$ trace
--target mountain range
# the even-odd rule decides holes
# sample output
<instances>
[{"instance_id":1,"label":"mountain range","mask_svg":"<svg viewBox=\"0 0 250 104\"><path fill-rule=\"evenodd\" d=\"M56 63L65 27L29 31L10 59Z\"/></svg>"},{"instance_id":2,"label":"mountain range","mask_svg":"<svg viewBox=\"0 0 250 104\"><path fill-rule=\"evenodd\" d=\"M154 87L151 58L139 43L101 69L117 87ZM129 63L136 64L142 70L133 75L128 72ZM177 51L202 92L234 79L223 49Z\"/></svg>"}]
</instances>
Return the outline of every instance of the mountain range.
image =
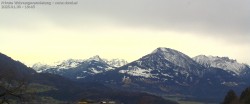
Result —
<instances>
[{"instance_id":1,"label":"mountain range","mask_svg":"<svg viewBox=\"0 0 250 104\"><path fill-rule=\"evenodd\" d=\"M230 59L227 57L225 57L211 56L200 55L193 58L197 63L198 63L206 67L207 68L211 67L223 69L223 70L227 71L235 76L242 76L248 74L249 74L249 69L250 69L249 65L245 64L238 63L236 60Z\"/></svg>"},{"instance_id":2,"label":"mountain range","mask_svg":"<svg viewBox=\"0 0 250 104\"><path fill-rule=\"evenodd\" d=\"M33 65L32 68L36 70L39 73L49 73L56 74L73 79L80 79L100 73L101 73L116 69L117 68L126 64L128 62L123 59L113 59L109 60L100 58L98 55L85 60L73 59L66 60L61 62L57 62L57 64L55 65L49 65L38 63Z\"/></svg>"},{"instance_id":3,"label":"mountain range","mask_svg":"<svg viewBox=\"0 0 250 104\"><path fill-rule=\"evenodd\" d=\"M56 66L47 68L45 64L38 68L34 64L33 68L42 73L49 73L58 74L75 80L81 82L96 82L101 83L109 87L114 88L132 91L141 91L155 94L160 95L168 95L183 96L192 98L207 99L211 99L220 100L229 89L233 89L239 91L246 87L250 84L248 80L249 76L250 69L249 65L239 63L235 60L227 58L229 57L210 56L200 55L192 58L185 54L176 50L168 48L160 47L150 53L146 55L139 59L129 63L123 60L122 61L118 60L113 63L122 63L118 65L117 64L113 65L97 56L86 60L69 60L61 63Z\"/></svg>"},{"instance_id":4,"label":"mountain range","mask_svg":"<svg viewBox=\"0 0 250 104\"><path fill-rule=\"evenodd\" d=\"M176 102L170 101L157 96L151 94L139 92L130 92L111 88L104 85L100 83L92 82L76 82L64 77L55 74L45 73L38 73L33 69L28 67L22 63L18 61L13 60L12 58L0 53L0 101L8 103L12 102L13 103L19 103L19 100L25 103L30 104L35 104L40 103L44 104L71 103L76 103L85 99L98 102L106 99L118 102L117 104L123 103L124 104L177 104ZM14 87L19 85L17 84L22 82L25 89L26 90L22 90L20 94L14 92L19 90L19 87ZM22 100L15 99L16 96L19 96L16 98L22 98Z\"/></svg>"},{"instance_id":5,"label":"mountain range","mask_svg":"<svg viewBox=\"0 0 250 104\"><path fill-rule=\"evenodd\" d=\"M95 56L88 59L71 59L59 62L55 65L48 65L39 63L35 64L30 68L18 61L12 59L4 54L0 54L0 75L1 79L4 78L17 79L24 78L28 80L28 82L52 87L58 89L40 93L39 95L46 96L50 96L56 99L63 100L78 100L81 98L105 98L114 99L127 103L132 104L141 99L139 96L149 96L157 101L163 101L159 96L166 98L173 96L179 97L182 99L192 99L205 101L213 101L217 103L221 101L226 92L230 89L240 92L250 84L249 77L250 79L250 69L249 65L240 63L233 59L227 57L211 56L200 55L192 58L179 51L168 48L159 47L141 58L129 63L122 59L117 59L109 60L98 57L100 56ZM129 99L133 99L132 102L125 102ZM125 96L128 94L132 96ZM69 98L68 96L73 96Z\"/></svg>"}]
</instances>

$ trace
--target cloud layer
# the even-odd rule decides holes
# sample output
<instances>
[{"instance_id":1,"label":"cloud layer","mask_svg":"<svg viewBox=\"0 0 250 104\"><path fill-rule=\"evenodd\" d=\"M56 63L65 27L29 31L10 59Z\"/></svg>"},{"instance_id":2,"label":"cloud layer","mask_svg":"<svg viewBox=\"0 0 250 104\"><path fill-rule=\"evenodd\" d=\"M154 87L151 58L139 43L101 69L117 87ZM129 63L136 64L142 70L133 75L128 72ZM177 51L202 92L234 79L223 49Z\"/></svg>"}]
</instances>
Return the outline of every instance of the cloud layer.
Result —
<instances>
[{"instance_id":1,"label":"cloud layer","mask_svg":"<svg viewBox=\"0 0 250 104\"><path fill-rule=\"evenodd\" d=\"M104 1L96 0L92 0L88 2L80 2L84 5L82 9L90 13L97 14L112 18L117 21L127 25L136 26L147 26L153 28L167 30L181 31L188 32L196 32L202 34L214 36L220 36L227 39L237 39L237 41L250 41L250 6L249 8L250 0L240 0L242 1L234 0L180 0L182 1L176 0L127 0L123 2L115 0Z\"/></svg>"},{"instance_id":2,"label":"cloud layer","mask_svg":"<svg viewBox=\"0 0 250 104\"><path fill-rule=\"evenodd\" d=\"M74 6L55 6L39 7L33 10L0 10L0 25L0 44L2 52L12 53L12 55L25 59L29 56L30 63L34 62L34 57L39 54L43 57L56 56L53 60L64 57L65 58L78 57L82 55L86 58L93 54L105 55L108 57L113 57L130 58L130 60L134 60L146 54L157 47L167 47L176 49L193 56L201 54L212 55L227 56L238 59L242 62L250 63L249 57L250 47L250 0L161 0L78 0L79 4ZM38 57L35 61L43 59ZM44 61L49 61L45 57Z\"/></svg>"}]
</instances>

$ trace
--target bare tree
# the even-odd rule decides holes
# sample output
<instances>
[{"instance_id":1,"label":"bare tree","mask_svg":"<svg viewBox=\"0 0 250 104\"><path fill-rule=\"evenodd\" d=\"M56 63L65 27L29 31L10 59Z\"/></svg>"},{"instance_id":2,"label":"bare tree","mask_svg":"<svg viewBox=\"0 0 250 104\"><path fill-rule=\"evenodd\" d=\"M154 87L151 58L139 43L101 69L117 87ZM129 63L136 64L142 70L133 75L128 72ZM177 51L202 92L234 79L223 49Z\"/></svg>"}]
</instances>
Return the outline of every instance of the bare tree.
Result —
<instances>
[{"instance_id":1,"label":"bare tree","mask_svg":"<svg viewBox=\"0 0 250 104\"><path fill-rule=\"evenodd\" d=\"M0 82L0 104L6 104L4 103L10 104L11 101L20 101L25 100L24 94L26 89L27 89L27 82L26 84L24 80L11 80L1 79Z\"/></svg>"}]
</instances>

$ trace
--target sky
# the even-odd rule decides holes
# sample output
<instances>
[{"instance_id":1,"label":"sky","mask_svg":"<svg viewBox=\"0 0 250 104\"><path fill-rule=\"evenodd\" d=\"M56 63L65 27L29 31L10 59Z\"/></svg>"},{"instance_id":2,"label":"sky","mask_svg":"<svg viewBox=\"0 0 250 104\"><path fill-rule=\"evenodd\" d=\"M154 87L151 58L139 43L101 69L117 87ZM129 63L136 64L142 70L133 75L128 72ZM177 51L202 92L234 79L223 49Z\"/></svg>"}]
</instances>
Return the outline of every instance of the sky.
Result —
<instances>
[{"instance_id":1,"label":"sky","mask_svg":"<svg viewBox=\"0 0 250 104\"><path fill-rule=\"evenodd\" d=\"M86 59L93 56L98 55L103 58L111 59L116 58L124 59L130 62L138 59L159 47L171 48L182 52L192 57L199 55L227 56L232 59L236 59L238 62L250 64L250 5L250 0L79 0L77 5L67 5L39 6L34 9L0 9L0 52L24 63L29 66L38 62L46 63L50 64L57 61L69 59Z\"/></svg>"}]
</instances>

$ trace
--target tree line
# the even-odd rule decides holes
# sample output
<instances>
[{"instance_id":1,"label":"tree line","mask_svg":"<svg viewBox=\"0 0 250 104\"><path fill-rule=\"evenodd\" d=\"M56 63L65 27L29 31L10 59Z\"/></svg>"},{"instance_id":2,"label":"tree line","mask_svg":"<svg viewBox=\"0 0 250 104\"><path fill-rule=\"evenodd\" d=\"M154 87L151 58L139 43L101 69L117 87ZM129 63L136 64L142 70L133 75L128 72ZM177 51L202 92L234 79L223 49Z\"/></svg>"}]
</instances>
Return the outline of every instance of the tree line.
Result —
<instances>
[{"instance_id":1,"label":"tree line","mask_svg":"<svg viewBox=\"0 0 250 104\"><path fill-rule=\"evenodd\" d=\"M243 91L239 97L238 97L234 91L233 90L229 90L226 95L222 104L250 104L250 87L247 88Z\"/></svg>"}]
</instances>

